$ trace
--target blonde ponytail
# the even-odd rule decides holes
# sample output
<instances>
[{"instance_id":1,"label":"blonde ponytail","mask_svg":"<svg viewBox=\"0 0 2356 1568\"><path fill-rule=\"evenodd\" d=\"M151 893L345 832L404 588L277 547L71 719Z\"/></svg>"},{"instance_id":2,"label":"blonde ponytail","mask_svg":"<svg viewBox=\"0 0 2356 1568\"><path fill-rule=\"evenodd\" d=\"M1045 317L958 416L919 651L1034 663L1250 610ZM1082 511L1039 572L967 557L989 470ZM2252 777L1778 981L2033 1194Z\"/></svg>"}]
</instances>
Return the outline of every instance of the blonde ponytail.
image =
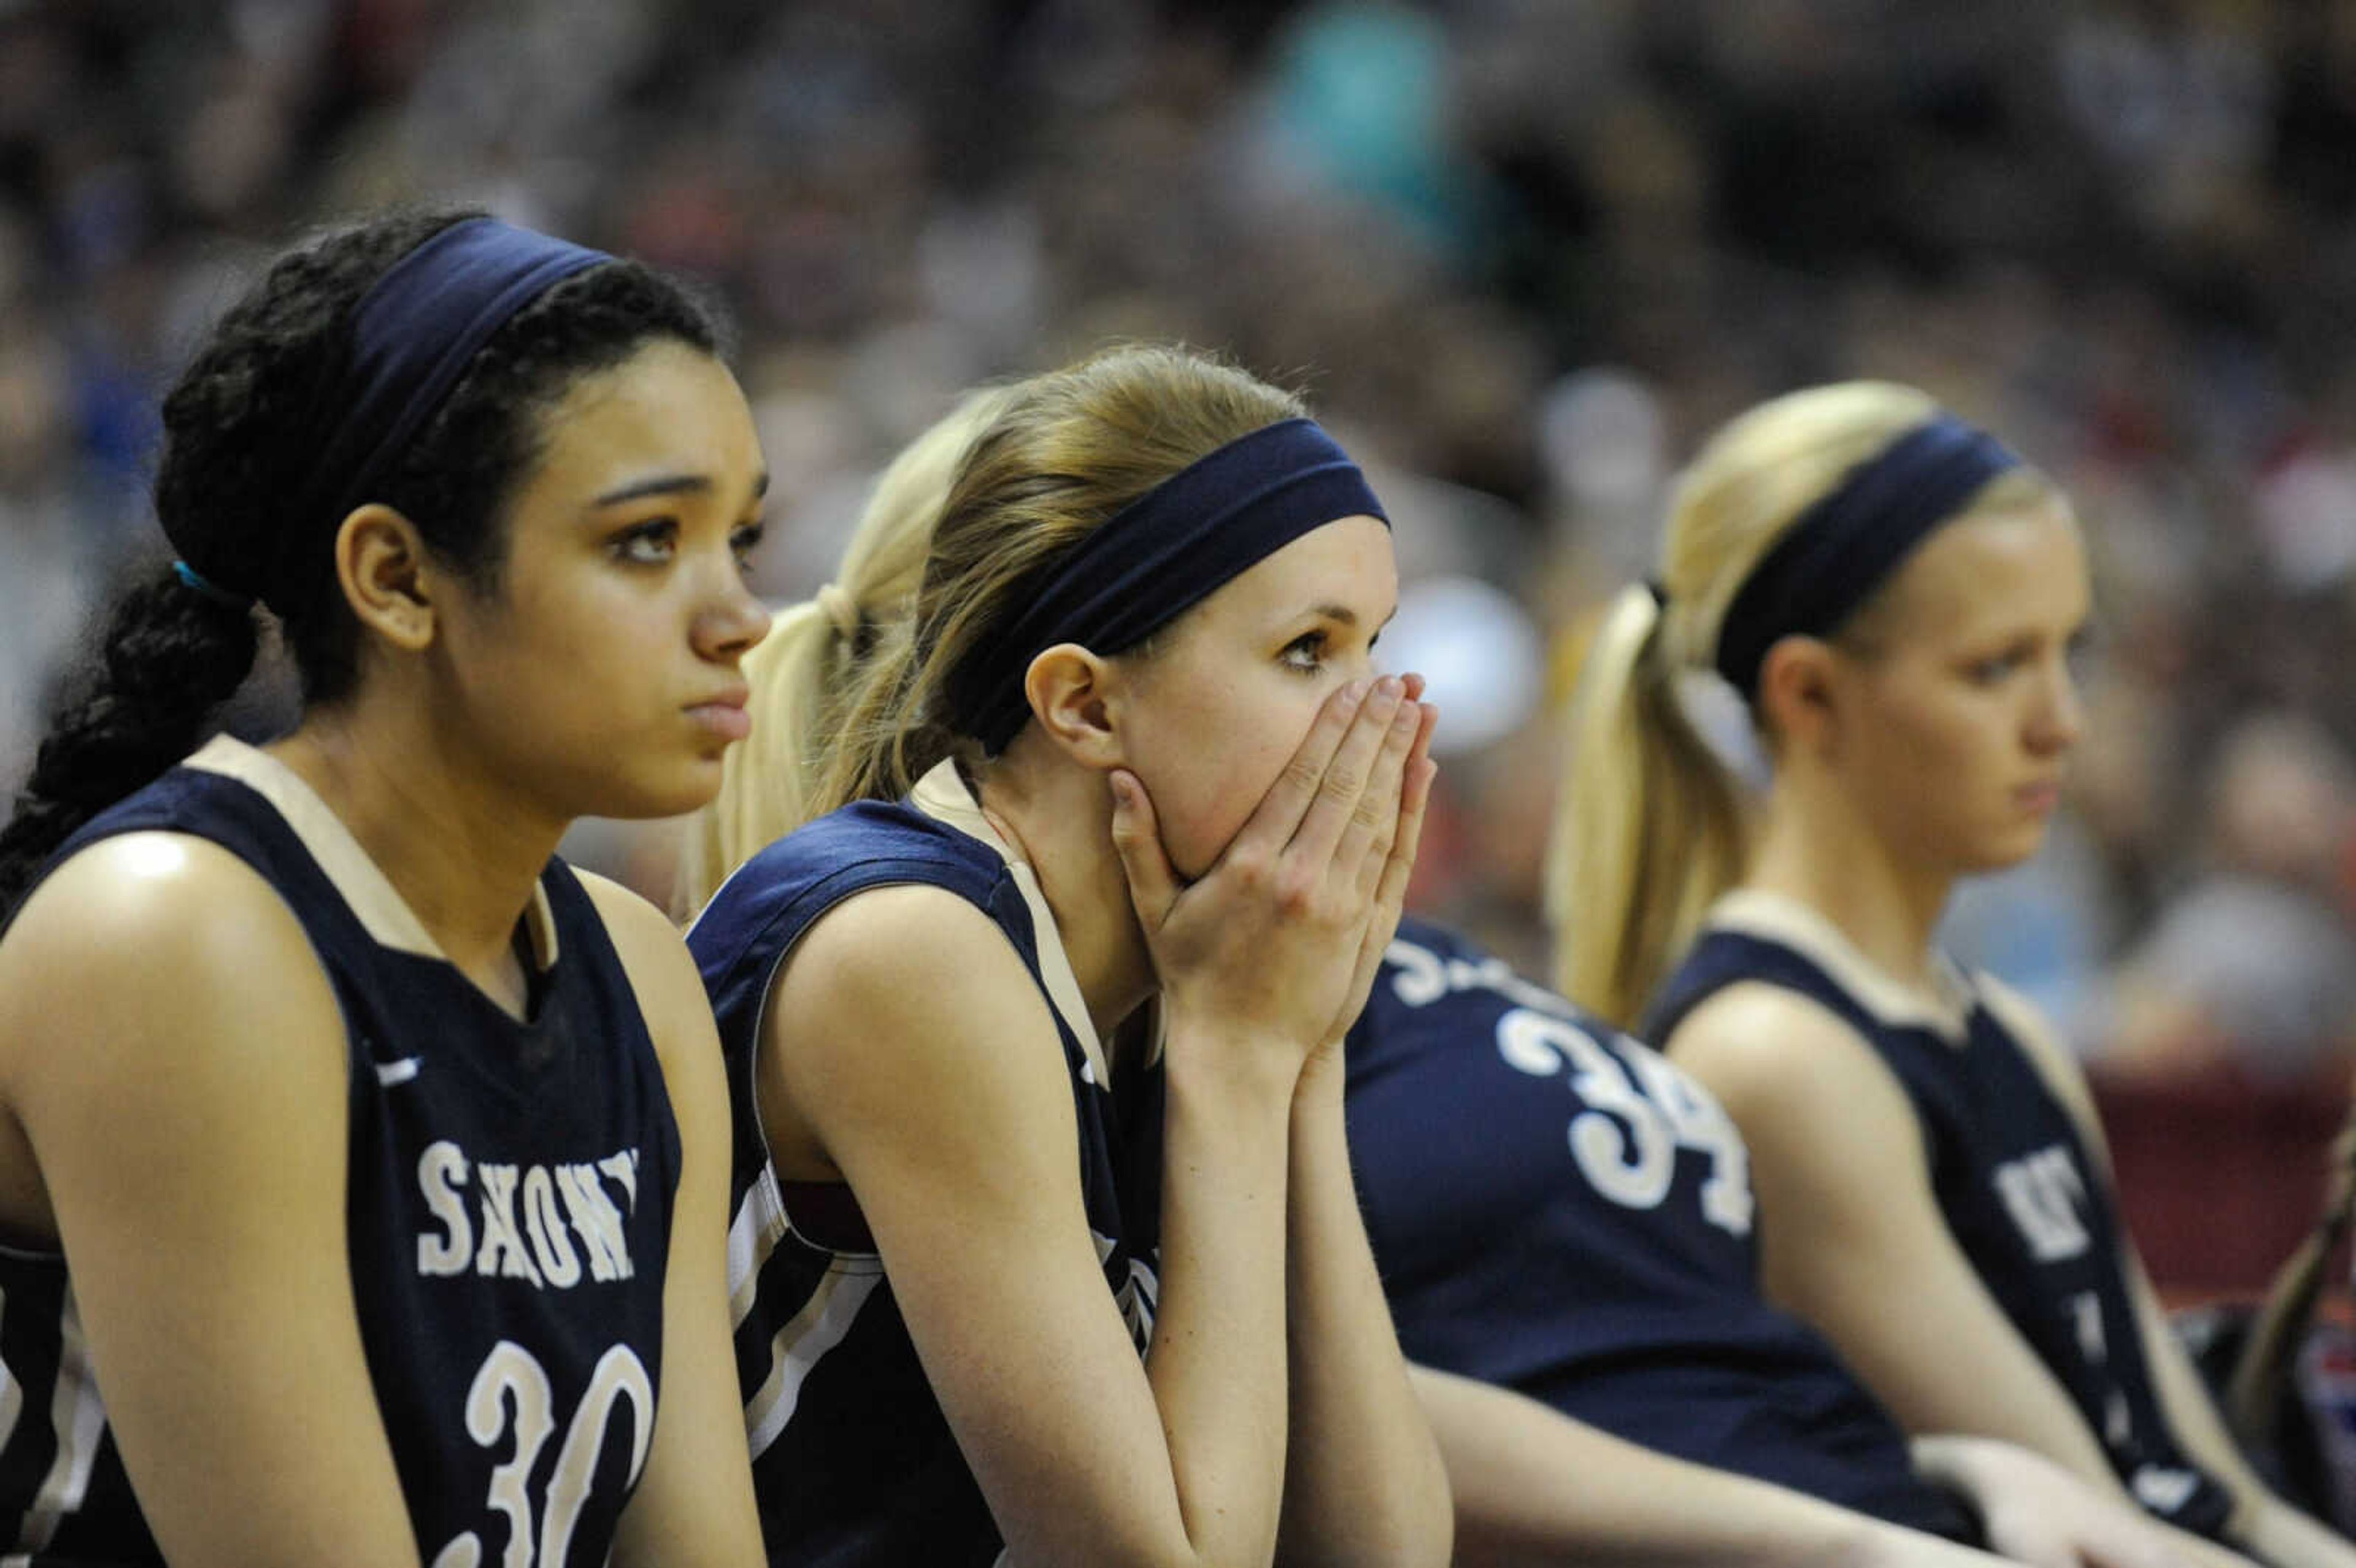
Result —
<instances>
[{"instance_id":1,"label":"blonde ponytail","mask_svg":"<svg viewBox=\"0 0 2356 1568\"><path fill-rule=\"evenodd\" d=\"M730 750L717 797L692 818L681 860L677 902L682 915L699 909L734 869L770 842L841 802L826 797L823 776L830 732L860 703L880 668L886 676L905 663L906 620L917 592L941 507L969 446L1004 405L1004 388L975 390L898 454L883 473L853 531L834 580L811 600L787 608L744 661L754 726L750 738Z\"/></svg>"},{"instance_id":2,"label":"blonde ponytail","mask_svg":"<svg viewBox=\"0 0 2356 1568\"><path fill-rule=\"evenodd\" d=\"M1587 655L1574 706L1563 808L1555 820L1546 877L1547 916L1557 933L1557 989L1622 1027L1631 1027L1713 900L1740 876L1745 845L1744 808L1734 782L1686 717L1676 693L1677 672L1666 648L1666 618L1649 587L1626 589L1609 608Z\"/></svg>"}]
</instances>

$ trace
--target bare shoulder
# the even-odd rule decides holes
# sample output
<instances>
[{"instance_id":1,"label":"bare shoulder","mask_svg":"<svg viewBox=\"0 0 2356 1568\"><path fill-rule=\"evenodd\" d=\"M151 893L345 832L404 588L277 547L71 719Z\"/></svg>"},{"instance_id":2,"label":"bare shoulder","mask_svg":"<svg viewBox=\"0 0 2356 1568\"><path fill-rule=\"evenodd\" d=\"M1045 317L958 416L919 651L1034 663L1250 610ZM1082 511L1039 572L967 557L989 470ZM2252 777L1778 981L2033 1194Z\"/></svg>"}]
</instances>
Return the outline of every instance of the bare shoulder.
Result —
<instances>
[{"instance_id":1,"label":"bare shoulder","mask_svg":"<svg viewBox=\"0 0 2356 1568\"><path fill-rule=\"evenodd\" d=\"M641 956L666 963L684 947L679 930L659 907L618 881L582 867L569 868L585 891L626 964Z\"/></svg>"},{"instance_id":2,"label":"bare shoulder","mask_svg":"<svg viewBox=\"0 0 2356 1568\"><path fill-rule=\"evenodd\" d=\"M716 1032L702 981L677 928L661 910L624 885L596 873L575 868L573 873L587 893L629 979L648 1030L675 1095L679 1090L681 1051L717 1065Z\"/></svg>"},{"instance_id":3,"label":"bare shoulder","mask_svg":"<svg viewBox=\"0 0 2356 1568\"><path fill-rule=\"evenodd\" d=\"M0 1062L42 1053L42 1042L66 1024L75 1028L75 1055L102 1054L118 1043L92 1023L94 1010L114 1017L144 1009L192 1025L219 1008L312 1002L337 1015L327 976L290 905L252 867L220 845L192 835L150 830L106 838L76 854L40 884L0 944Z\"/></svg>"},{"instance_id":4,"label":"bare shoulder","mask_svg":"<svg viewBox=\"0 0 2356 1568\"><path fill-rule=\"evenodd\" d=\"M873 888L845 900L814 922L773 981L763 1036L763 1052L788 1054L803 1070L798 1079L830 1094L862 1089L905 1106L923 1102L943 1104L985 1079L1063 1077L1061 1052L1005 1049L1011 1040L1056 1039L1053 1012L1012 943L987 913L947 890L919 883Z\"/></svg>"},{"instance_id":5,"label":"bare shoulder","mask_svg":"<svg viewBox=\"0 0 2356 1568\"><path fill-rule=\"evenodd\" d=\"M827 997L925 1010L1012 986L1033 992L1027 969L1004 932L980 908L944 888L915 883L876 886L844 900L816 920L794 950L779 978L779 992L814 1002Z\"/></svg>"},{"instance_id":6,"label":"bare shoulder","mask_svg":"<svg viewBox=\"0 0 2356 1568\"><path fill-rule=\"evenodd\" d=\"M226 848L191 835L147 831L108 838L78 853L40 885L0 944L0 1099L29 1133L46 1168L81 1147L102 1160L128 1136L143 1139L154 1158L167 1159L181 1139L220 1144L230 1127L249 1127L264 1136L291 1117L341 1129L339 1104L348 1077L347 1029L332 985L292 908L258 872Z\"/></svg>"},{"instance_id":7,"label":"bare shoulder","mask_svg":"<svg viewBox=\"0 0 2356 1568\"><path fill-rule=\"evenodd\" d=\"M1853 1026L1815 999L1789 988L1761 981L1742 981L1722 989L1694 1008L1661 1046L1675 1061L1705 1083L1740 1121L1749 1112L1763 1115L1795 1114L1887 1095L1902 1103L1902 1094L1886 1066Z\"/></svg>"}]
</instances>

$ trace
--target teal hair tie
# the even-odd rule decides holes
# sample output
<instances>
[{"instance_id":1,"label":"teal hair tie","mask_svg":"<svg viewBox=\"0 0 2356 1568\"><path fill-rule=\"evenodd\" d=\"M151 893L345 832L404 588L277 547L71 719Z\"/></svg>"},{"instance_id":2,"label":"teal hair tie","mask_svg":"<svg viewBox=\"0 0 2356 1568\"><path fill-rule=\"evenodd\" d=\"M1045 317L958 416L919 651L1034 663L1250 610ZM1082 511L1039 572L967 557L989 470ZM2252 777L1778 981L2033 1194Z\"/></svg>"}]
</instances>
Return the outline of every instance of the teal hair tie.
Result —
<instances>
[{"instance_id":1,"label":"teal hair tie","mask_svg":"<svg viewBox=\"0 0 2356 1568\"><path fill-rule=\"evenodd\" d=\"M173 572L183 584L205 597L227 607L241 610L250 609L253 602L251 597L234 592L209 581L182 560L176 559L172 563Z\"/></svg>"}]
</instances>

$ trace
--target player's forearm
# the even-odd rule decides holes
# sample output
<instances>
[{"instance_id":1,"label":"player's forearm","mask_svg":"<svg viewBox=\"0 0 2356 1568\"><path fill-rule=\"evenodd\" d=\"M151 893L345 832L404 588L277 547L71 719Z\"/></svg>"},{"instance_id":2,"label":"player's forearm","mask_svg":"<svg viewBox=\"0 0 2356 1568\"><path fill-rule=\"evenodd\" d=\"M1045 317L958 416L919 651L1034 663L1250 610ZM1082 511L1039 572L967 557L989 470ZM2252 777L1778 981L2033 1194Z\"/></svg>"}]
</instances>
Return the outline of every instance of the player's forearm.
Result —
<instances>
[{"instance_id":1,"label":"player's forearm","mask_svg":"<svg viewBox=\"0 0 2356 1568\"><path fill-rule=\"evenodd\" d=\"M1194 1555L1203 1563L1265 1563L1272 1552L1282 1494L1287 1402L1284 1291L1287 1165L1286 1096L1215 1072L1190 1071L1192 1040L1173 1039L1168 1049L1158 1308L1147 1370L1164 1427L1178 1504Z\"/></svg>"},{"instance_id":2,"label":"player's forearm","mask_svg":"<svg viewBox=\"0 0 2356 1568\"><path fill-rule=\"evenodd\" d=\"M2356 1568L2356 1548L2349 1541L2262 1489L2253 1498L2245 1499L2235 1521L2236 1542L2251 1554L2272 1568Z\"/></svg>"},{"instance_id":3,"label":"player's forearm","mask_svg":"<svg viewBox=\"0 0 2356 1568\"><path fill-rule=\"evenodd\" d=\"M1340 1057L1336 1054L1314 1060L1294 1098L1290 1150L1288 1308L1291 1406L1280 1560L1289 1564L1442 1564L1449 1561L1452 1515L1446 1474L1428 1422L1408 1380L1357 1203L1344 1130Z\"/></svg>"},{"instance_id":4,"label":"player's forearm","mask_svg":"<svg viewBox=\"0 0 2356 1568\"><path fill-rule=\"evenodd\" d=\"M1804 1564L1919 1564L1922 1568L1995 1568L1995 1559L1954 1543L1890 1524L1780 1487L1667 1456L1577 1422L1516 1392L1418 1367L1411 1375L1440 1445L1456 1500L1455 1563L1462 1568L1560 1568L1564 1565L1627 1564L1641 1568L1709 1568L1736 1563L1795 1568Z\"/></svg>"}]
</instances>

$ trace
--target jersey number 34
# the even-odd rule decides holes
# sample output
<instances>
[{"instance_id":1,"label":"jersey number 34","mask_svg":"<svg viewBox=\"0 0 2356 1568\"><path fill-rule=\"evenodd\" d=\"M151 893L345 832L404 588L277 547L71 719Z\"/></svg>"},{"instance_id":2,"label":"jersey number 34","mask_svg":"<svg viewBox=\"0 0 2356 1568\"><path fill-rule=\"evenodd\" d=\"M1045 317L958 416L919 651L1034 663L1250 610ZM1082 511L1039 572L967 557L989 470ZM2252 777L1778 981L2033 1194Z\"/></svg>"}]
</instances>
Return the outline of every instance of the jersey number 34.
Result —
<instances>
[{"instance_id":1,"label":"jersey number 34","mask_svg":"<svg viewBox=\"0 0 2356 1568\"><path fill-rule=\"evenodd\" d=\"M1569 1073L1569 1087L1585 1107L1571 1117L1567 1135L1570 1153L1596 1190L1627 1208L1658 1208L1675 1186L1677 1150L1687 1148L1705 1154L1711 1163L1698 1197L1704 1220L1738 1236L1750 1232L1753 1209L1746 1148L1732 1121L1708 1093L1658 1054L1644 1048L1619 1053L1569 1019L1519 1007L1505 1013L1496 1025L1496 1046L1507 1064L1538 1078Z\"/></svg>"}]
</instances>

